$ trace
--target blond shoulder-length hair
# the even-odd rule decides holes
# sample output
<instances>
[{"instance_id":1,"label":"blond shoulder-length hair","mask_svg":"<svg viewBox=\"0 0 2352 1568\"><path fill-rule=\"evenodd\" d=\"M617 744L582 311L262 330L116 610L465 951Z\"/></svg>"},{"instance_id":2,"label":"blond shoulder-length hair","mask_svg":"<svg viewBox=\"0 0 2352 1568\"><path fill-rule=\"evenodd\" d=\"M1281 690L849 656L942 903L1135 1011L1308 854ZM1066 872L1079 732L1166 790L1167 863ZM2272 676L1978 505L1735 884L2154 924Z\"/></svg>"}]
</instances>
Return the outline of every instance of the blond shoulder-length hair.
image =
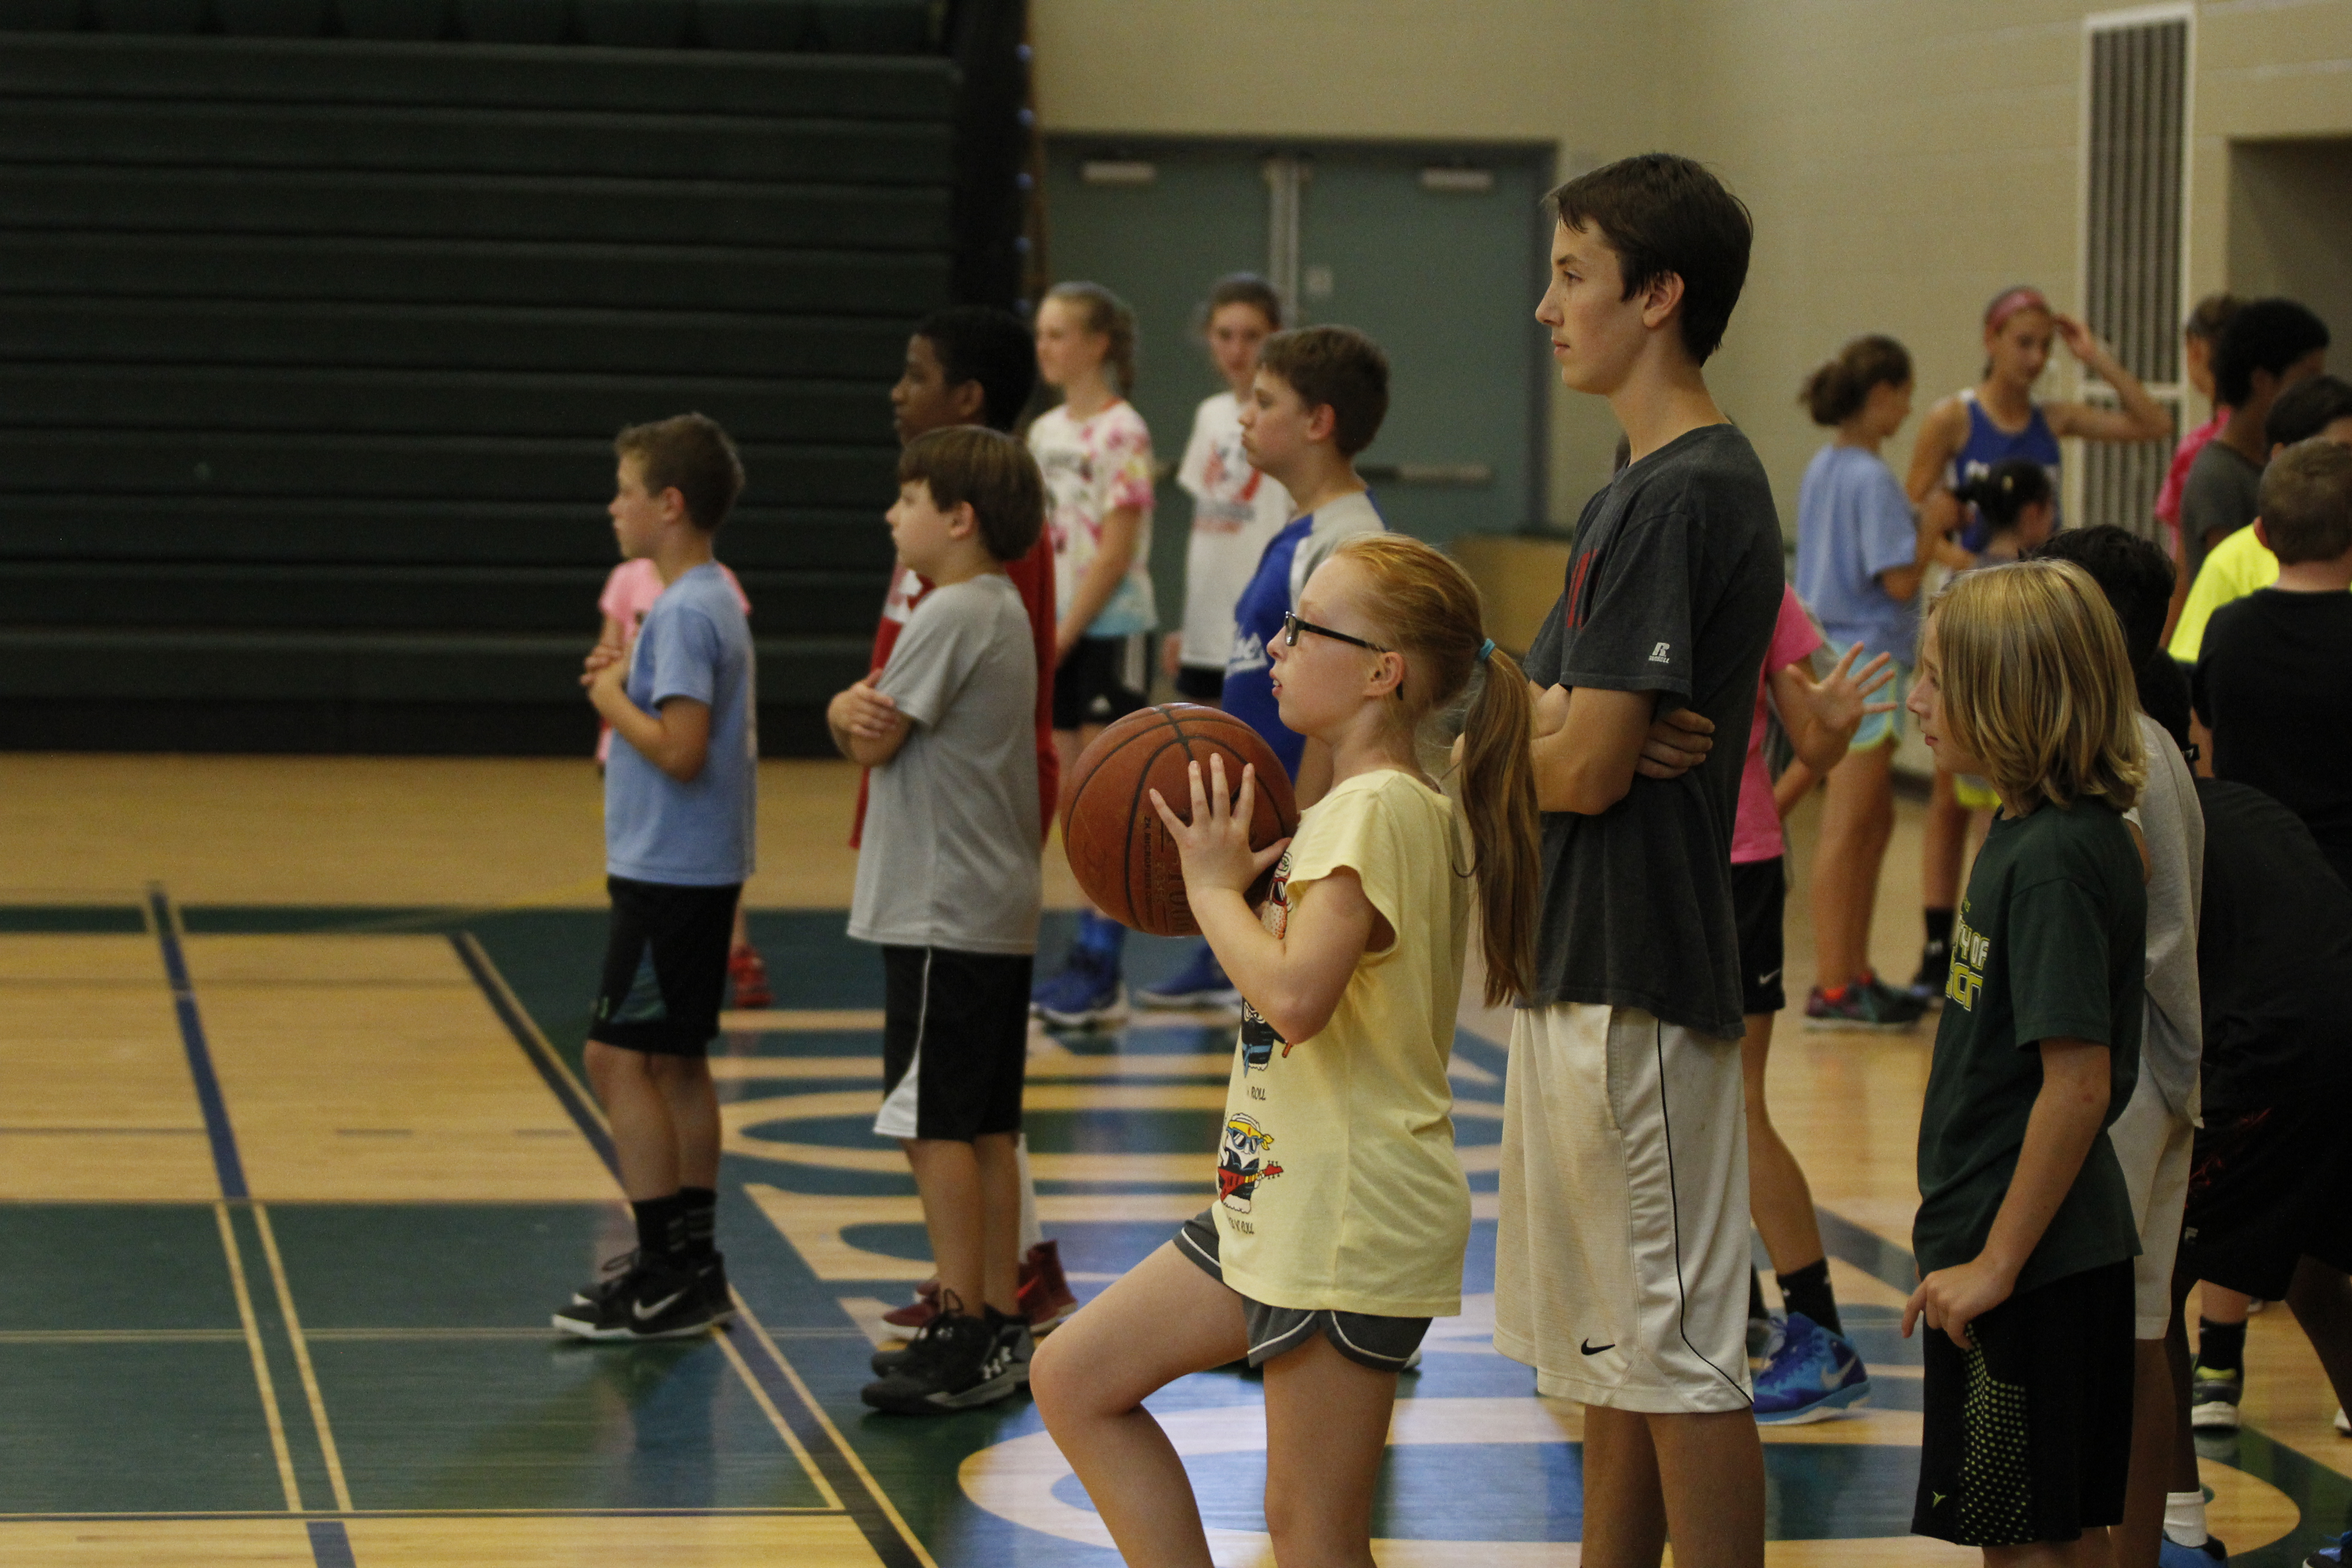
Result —
<instances>
[{"instance_id":1,"label":"blond shoulder-length hair","mask_svg":"<svg viewBox=\"0 0 2352 1568\"><path fill-rule=\"evenodd\" d=\"M2100 799L2120 812L2135 805L2146 780L2146 763L2137 721L2137 687L2119 622L2095 581L2077 564L2061 560L2032 560L1974 570L1958 578L1936 600L1930 614L1939 658L1937 682L1951 739L1983 763L1990 779L2010 800L2028 810L2045 803L2063 808L2084 797Z\"/></svg>"}]
</instances>

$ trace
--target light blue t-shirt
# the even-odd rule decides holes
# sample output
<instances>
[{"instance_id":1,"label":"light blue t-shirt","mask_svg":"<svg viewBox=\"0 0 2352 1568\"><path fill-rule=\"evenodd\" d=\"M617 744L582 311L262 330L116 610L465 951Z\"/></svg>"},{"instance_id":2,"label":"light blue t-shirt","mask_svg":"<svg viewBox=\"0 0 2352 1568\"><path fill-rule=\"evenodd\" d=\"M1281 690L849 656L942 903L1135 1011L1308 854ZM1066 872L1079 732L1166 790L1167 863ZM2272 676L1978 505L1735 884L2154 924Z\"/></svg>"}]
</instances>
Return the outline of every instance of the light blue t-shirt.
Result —
<instances>
[{"instance_id":1,"label":"light blue t-shirt","mask_svg":"<svg viewBox=\"0 0 2352 1568\"><path fill-rule=\"evenodd\" d=\"M655 600L637 634L625 690L632 703L651 714L670 698L688 698L709 706L711 729L705 767L692 780L681 782L664 773L615 731L604 780L608 874L625 879L685 886L724 886L746 881L754 870L757 739L754 651L746 618L726 578L715 563L704 563L682 574Z\"/></svg>"},{"instance_id":2,"label":"light blue t-shirt","mask_svg":"<svg viewBox=\"0 0 2352 1568\"><path fill-rule=\"evenodd\" d=\"M1809 464L1800 489L1795 590L1833 643L1864 645L1857 665L1883 653L1907 666L1916 661L1919 601L1897 601L1876 581L1877 574L1916 563L1917 532L1911 501L1885 462L1863 448L1831 444L1823 447Z\"/></svg>"}]
</instances>

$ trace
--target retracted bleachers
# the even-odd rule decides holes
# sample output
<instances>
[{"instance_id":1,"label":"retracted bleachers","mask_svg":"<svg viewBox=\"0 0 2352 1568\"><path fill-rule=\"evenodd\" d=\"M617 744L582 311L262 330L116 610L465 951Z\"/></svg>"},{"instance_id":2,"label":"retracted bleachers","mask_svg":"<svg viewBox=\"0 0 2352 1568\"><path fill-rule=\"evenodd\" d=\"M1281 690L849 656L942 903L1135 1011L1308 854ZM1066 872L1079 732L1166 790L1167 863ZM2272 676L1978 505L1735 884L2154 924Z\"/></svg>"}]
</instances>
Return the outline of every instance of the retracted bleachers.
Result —
<instances>
[{"instance_id":1,"label":"retracted bleachers","mask_svg":"<svg viewBox=\"0 0 2352 1568\"><path fill-rule=\"evenodd\" d=\"M845 55L805 48L829 14L845 37L906 41L908 7L782 0L763 20L745 0L706 0L679 27L628 36L615 1L555 0L564 43L471 42L517 0L341 0L342 37L184 33L84 30L0 33L0 744L5 747L583 753L595 727L575 681L614 548L607 517L614 431L625 423L697 408L724 422L741 446L751 484L720 546L755 605L764 751L820 748L824 700L860 671L890 559L880 513L894 490L887 395L911 319L951 296L956 68L940 53ZM243 16L312 33L337 26L328 6L244 0ZM42 0L0 0L0 26L40 13ZM100 0L122 12L178 16L164 0ZM425 39L353 37L371 17L377 32L434 27ZM710 47L730 27L761 47ZM232 28L226 0L215 2L205 26Z\"/></svg>"}]
</instances>

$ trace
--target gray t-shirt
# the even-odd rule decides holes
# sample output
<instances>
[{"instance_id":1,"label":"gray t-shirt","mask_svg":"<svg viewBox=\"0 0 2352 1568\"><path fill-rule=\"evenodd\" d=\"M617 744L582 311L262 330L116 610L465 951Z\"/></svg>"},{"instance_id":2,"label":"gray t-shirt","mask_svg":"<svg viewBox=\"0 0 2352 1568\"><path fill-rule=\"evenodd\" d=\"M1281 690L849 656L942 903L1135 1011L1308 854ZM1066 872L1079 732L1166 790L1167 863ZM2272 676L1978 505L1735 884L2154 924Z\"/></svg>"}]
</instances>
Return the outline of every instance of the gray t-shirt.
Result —
<instances>
[{"instance_id":1,"label":"gray t-shirt","mask_svg":"<svg viewBox=\"0 0 2352 1568\"><path fill-rule=\"evenodd\" d=\"M1524 666L1535 684L1657 692L1657 712L1694 707L1715 723L1714 746L1702 766L1671 781L1635 777L1626 796L1601 815L1545 814L1536 984L1525 1005L1590 1004L1640 1007L1674 1025L1730 1039L1743 1033L1738 943L1729 882L1729 857L1739 786L1763 661L1785 591L1780 533L1767 476L1746 437L1727 424L1692 430L1622 471L1584 508L1561 598L1545 621Z\"/></svg>"},{"instance_id":2,"label":"gray t-shirt","mask_svg":"<svg viewBox=\"0 0 2352 1568\"><path fill-rule=\"evenodd\" d=\"M2137 717L2147 763L2147 783L2135 813L2148 852L2150 871L2147 888L2146 999L2141 1053L2142 1070L2150 1075L2170 1112L2193 1121L2200 1115L2202 1016L2198 968L2198 938L2204 862L2204 825L2192 775L2175 741L2144 712Z\"/></svg>"},{"instance_id":3,"label":"gray t-shirt","mask_svg":"<svg viewBox=\"0 0 2352 1568\"><path fill-rule=\"evenodd\" d=\"M2208 442L2200 451L2185 479L2180 505L2180 517L2188 569L2192 581L2210 545L2250 524L2258 514L2258 493L2263 468L2218 438Z\"/></svg>"},{"instance_id":4,"label":"gray t-shirt","mask_svg":"<svg viewBox=\"0 0 2352 1568\"><path fill-rule=\"evenodd\" d=\"M1034 952L1041 902L1038 789L1034 731L1036 672L1030 622L1018 590L1001 572L933 590L910 615L877 683L913 728L891 762L873 770L848 931L852 937L882 944L1006 954Z\"/></svg>"}]
</instances>

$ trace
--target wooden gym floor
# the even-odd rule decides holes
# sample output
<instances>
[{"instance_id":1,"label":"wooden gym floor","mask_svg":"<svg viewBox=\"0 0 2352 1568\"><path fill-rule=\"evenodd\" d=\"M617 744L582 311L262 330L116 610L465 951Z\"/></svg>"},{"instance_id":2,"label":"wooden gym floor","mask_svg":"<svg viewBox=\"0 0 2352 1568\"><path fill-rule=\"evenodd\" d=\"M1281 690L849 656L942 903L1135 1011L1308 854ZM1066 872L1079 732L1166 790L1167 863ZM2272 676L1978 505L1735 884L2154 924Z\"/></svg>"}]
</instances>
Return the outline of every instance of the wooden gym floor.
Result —
<instances>
[{"instance_id":1,"label":"wooden gym floor","mask_svg":"<svg viewBox=\"0 0 2352 1568\"><path fill-rule=\"evenodd\" d=\"M1025 1402L928 1423L867 1414L856 1398L878 1315L926 1273L918 1205L898 1156L866 1132L878 1090L879 963L841 932L853 862L843 843L855 773L832 763L767 764L752 922L779 991L774 1012L731 1016L718 1069L728 1105L721 1237L746 1311L733 1331L700 1342L611 1349L558 1341L546 1314L628 1239L602 1123L577 1071L603 931L598 787L586 763L0 756L0 1246L11 1284L0 1310L0 1560L14 1564L1108 1564L1097 1519ZM1785 1016L1769 1080L1776 1116L1813 1180L1841 1301L1878 1392L1864 1415L1768 1436L1774 1564L1973 1561L1906 1534L1918 1435L1917 1351L1893 1326L1908 1280L1913 1143L1930 1037L1807 1036ZM1491 1350L1493 1208L1507 1022L1469 1008L1456 1055L1457 1124L1478 1207L1465 1316L1436 1326L1423 1369L1402 1381L1379 1523L1388 1566L1572 1564L1580 1516L1577 1407L1533 1397L1531 1373ZM1084 1296L1140 1257L1203 1201L1231 1044L1212 1020L1147 1016L1118 1035L1034 1038L1029 1121L1044 1215ZM2204 1455L2216 1531L2242 1563L2284 1566L2352 1523L2352 1444L2329 1429L2335 1400L2285 1312L2253 1321L2246 1431ZM1194 1470L1223 1557L1263 1561L1257 1386L1205 1373L1155 1401ZM1880 967L1907 975L1916 946L1916 808L1905 805L1876 927ZM1811 807L1797 818L1788 982L1801 998L1811 970L1802 887ZM1180 944L1138 941L1129 970L1147 980L1180 961ZM1068 936L1061 915L1048 917L1046 959Z\"/></svg>"}]
</instances>

